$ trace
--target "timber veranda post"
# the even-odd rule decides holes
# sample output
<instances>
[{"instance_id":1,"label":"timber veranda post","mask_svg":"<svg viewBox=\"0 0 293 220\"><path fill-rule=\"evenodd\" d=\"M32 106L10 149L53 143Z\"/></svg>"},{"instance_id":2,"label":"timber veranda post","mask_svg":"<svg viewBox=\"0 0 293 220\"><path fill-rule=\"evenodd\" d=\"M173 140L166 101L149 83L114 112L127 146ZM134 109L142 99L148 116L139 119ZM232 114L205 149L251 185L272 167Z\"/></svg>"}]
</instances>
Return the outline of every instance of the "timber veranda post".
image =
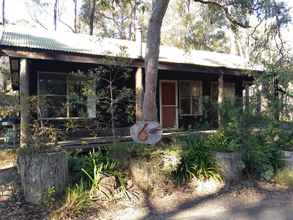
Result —
<instances>
[{"instance_id":1,"label":"timber veranda post","mask_svg":"<svg viewBox=\"0 0 293 220\"><path fill-rule=\"evenodd\" d=\"M222 110L224 99L224 80L223 73L220 73L219 77L218 78L218 101L217 99L218 105L218 123L219 127L223 127L223 119Z\"/></svg>"},{"instance_id":2,"label":"timber veranda post","mask_svg":"<svg viewBox=\"0 0 293 220\"><path fill-rule=\"evenodd\" d=\"M135 102L136 110L136 122L144 120L143 119L143 77L142 68L140 67L138 67L136 71L135 78L135 86L136 104Z\"/></svg>"},{"instance_id":3,"label":"timber veranda post","mask_svg":"<svg viewBox=\"0 0 293 220\"><path fill-rule=\"evenodd\" d=\"M20 73L19 82L20 102L20 147L22 148L27 147L29 143L30 125L30 112L29 81L29 61L26 59L21 59L20 62Z\"/></svg>"}]
</instances>

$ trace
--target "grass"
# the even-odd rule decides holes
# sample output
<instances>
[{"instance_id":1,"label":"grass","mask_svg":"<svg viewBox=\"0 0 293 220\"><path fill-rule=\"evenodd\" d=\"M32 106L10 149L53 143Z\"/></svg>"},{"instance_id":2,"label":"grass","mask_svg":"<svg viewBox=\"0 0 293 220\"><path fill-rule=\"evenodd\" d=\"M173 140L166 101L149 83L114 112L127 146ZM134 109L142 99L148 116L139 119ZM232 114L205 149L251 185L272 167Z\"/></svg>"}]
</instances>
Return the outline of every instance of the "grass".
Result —
<instances>
[{"instance_id":1,"label":"grass","mask_svg":"<svg viewBox=\"0 0 293 220\"><path fill-rule=\"evenodd\" d=\"M5 167L11 164L15 164L16 162L17 154L16 156L16 151L11 149L6 149L4 150L0 150L0 168Z\"/></svg>"},{"instance_id":2,"label":"grass","mask_svg":"<svg viewBox=\"0 0 293 220\"><path fill-rule=\"evenodd\" d=\"M284 186L291 188L293 188L293 171L289 169L282 169L284 170L280 170L277 174L275 178L276 182L277 183Z\"/></svg>"},{"instance_id":3,"label":"grass","mask_svg":"<svg viewBox=\"0 0 293 220\"><path fill-rule=\"evenodd\" d=\"M62 220L71 219L80 216L85 213L88 208L89 208L90 202L88 193L82 181L80 183L68 188L66 194L63 204L60 208L54 211L50 217L51 220Z\"/></svg>"}]
</instances>

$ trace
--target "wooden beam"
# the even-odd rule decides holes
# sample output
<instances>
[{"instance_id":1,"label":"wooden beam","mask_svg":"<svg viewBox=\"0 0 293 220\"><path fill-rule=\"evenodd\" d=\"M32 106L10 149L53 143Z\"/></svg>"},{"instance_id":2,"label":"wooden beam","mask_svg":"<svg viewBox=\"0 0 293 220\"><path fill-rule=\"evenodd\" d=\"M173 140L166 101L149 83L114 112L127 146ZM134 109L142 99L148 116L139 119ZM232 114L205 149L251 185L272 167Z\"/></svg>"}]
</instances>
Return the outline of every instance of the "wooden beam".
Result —
<instances>
[{"instance_id":1,"label":"wooden beam","mask_svg":"<svg viewBox=\"0 0 293 220\"><path fill-rule=\"evenodd\" d=\"M143 77L142 68L137 68L135 76L135 85L136 103L136 122L144 120L143 119L143 84Z\"/></svg>"},{"instance_id":2,"label":"wooden beam","mask_svg":"<svg viewBox=\"0 0 293 220\"><path fill-rule=\"evenodd\" d=\"M29 85L29 75L28 60L26 59L21 59L20 62L20 120L20 147L22 148L28 146L29 142L29 138L30 128L29 130L30 124L30 114Z\"/></svg>"},{"instance_id":3,"label":"wooden beam","mask_svg":"<svg viewBox=\"0 0 293 220\"><path fill-rule=\"evenodd\" d=\"M218 81L218 123L219 127L222 127L223 125L223 117L221 111L222 105L223 107L224 97L224 83L223 74L222 72L219 76Z\"/></svg>"},{"instance_id":4,"label":"wooden beam","mask_svg":"<svg viewBox=\"0 0 293 220\"><path fill-rule=\"evenodd\" d=\"M99 64L111 64L111 59L114 59L116 57L107 56L86 54L68 53L64 52L56 51L33 50L27 50L16 48L12 48L0 48L2 53L3 53L10 57L32 59L47 60L67 62L76 63ZM224 69L225 75L245 76L249 77L249 72L243 70L229 69L221 67L214 67L202 66L193 64L179 63L163 62L159 62L159 70L182 71L186 71L190 72L199 73L218 74L219 69ZM144 58L119 58L124 64L128 64L132 67L144 67Z\"/></svg>"},{"instance_id":5,"label":"wooden beam","mask_svg":"<svg viewBox=\"0 0 293 220\"><path fill-rule=\"evenodd\" d=\"M249 84L246 82L244 82L245 94L245 102L244 100L245 106L245 111L248 112L249 112Z\"/></svg>"},{"instance_id":6,"label":"wooden beam","mask_svg":"<svg viewBox=\"0 0 293 220\"><path fill-rule=\"evenodd\" d=\"M124 64L128 64L131 66L143 66L143 61L137 60L133 60L126 58L120 58L108 56L103 56L84 54L64 53L66 52L50 51L46 52L42 51L28 51L20 50L6 49L2 49L2 50L6 55L10 57L21 58L32 59L47 60L58 61L76 63L98 64L110 64L111 60L116 58L122 61L120 62Z\"/></svg>"}]
</instances>

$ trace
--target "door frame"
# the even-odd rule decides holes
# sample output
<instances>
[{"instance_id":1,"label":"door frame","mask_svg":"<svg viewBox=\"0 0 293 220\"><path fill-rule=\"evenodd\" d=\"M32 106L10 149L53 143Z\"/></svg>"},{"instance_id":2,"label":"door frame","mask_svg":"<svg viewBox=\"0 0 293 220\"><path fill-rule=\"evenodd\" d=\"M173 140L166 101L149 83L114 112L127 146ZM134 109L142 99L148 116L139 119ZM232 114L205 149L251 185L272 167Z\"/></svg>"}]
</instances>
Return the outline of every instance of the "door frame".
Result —
<instances>
[{"instance_id":1,"label":"door frame","mask_svg":"<svg viewBox=\"0 0 293 220\"><path fill-rule=\"evenodd\" d=\"M174 129L177 129L178 127L178 81L176 80L160 80L159 83L160 81L159 85L160 89L159 88L160 94L159 98L160 104L160 124L162 128L163 129L164 129L163 126L163 116L162 111L163 113L162 108L163 108L162 101L162 83L167 82L176 84L175 85L175 100L176 98L175 107L174 105L176 114L175 117L175 125ZM173 128L169 128L167 129L171 129Z\"/></svg>"}]
</instances>

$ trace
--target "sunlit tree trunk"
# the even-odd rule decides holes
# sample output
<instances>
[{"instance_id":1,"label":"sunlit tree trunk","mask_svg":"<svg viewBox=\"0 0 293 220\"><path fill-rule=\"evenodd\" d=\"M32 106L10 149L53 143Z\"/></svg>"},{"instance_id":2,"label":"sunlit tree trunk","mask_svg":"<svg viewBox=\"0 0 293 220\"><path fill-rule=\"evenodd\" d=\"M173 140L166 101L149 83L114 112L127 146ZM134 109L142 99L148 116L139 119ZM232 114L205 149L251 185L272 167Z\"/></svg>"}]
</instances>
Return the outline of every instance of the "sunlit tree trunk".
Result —
<instances>
[{"instance_id":1,"label":"sunlit tree trunk","mask_svg":"<svg viewBox=\"0 0 293 220\"><path fill-rule=\"evenodd\" d=\"M96 4L96 0L92 0L90 16L90 35L93 35L94 27L95 16Z\"/></svg>"},{"instance_id":2,"label":"sunlit tree trunk","mask_svg":"<svg viewBox=\"0 0 293 220\"><path fill-rule=\"evenodd\" d=\"M2 21L3 27L5 24L5 1L7 0L2 0Z\"/></svg>"},{"instance_id":3,"label":"sunlit tree trunk","mask_svg":"<svg viewBox=\"0 0 293 220\"><path fill-rule=\"evenodd\" d=\"M157 116L156 95L157 83L158 67L158 63L160 42L160 38L162 22L168 6L170 0L157 0L153 2L153 10L150 19L148 28L147 39L147 43L145 63L146 78L145 79L145 90L143 106L144 121L157 121Z\"/></svg>"},{"instance_id":4,"label":"sunlit tree trunk","mask_svg":"<svg viewBox=\"0 0 293 220\"><path fill-rule=\"evenodd\" d=\"M76 34L78 32L77 17L78 16L77 12L78 14L77 9L77 0L73 0L74 4L74 30Z\"/></svg>"},{"instance_id":5,"label":"sunlit tree trunk","mask_svg":"<svg viewBox=\"0 0 293 220\"><path fill-rule=\"evenodd\" d=\"M57 26L58 12L58 4L59 0L55 0L54 7L54 30L56 31L57 30Z\"/></svg>"}]
</instances>

